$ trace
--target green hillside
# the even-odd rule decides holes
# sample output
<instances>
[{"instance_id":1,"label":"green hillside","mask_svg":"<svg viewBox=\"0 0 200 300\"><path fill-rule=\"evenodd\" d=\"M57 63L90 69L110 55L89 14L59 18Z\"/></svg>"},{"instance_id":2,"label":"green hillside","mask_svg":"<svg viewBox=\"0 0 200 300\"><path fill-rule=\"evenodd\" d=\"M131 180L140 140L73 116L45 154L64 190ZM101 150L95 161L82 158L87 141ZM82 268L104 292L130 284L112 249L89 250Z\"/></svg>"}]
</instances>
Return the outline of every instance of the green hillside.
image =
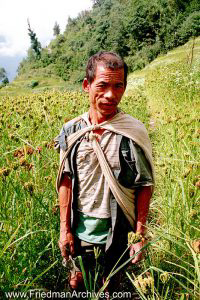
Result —
<instances>
[{"instance_id":1,"label":"green hillside","mask_svg":"<svg viewBox=\"0 0 200 300\"><path fill-rule=\"evenodd\" d=\"M0 95L11 95L33 93L37 93L54 89L62 91L69 90L74 90L81 91L81 84L71 84L65 81L61 78L55 75L47 76L41 69L38 76L38 71L31 70L29 75L26 74L18 76L14 81L0 90ZM127 92L132 89L136 86L144 83L145 76L147 75L148 71L160 65L164 65L177 62L177 63L183 60L187 63L190 63L191 59L195 59L199 57L200 53L200 38L195 38L197 39L192 39L184 45L177 48L168 52L164 55L160 55L153 61L147 65L144 69L140 70L134 72L129 74L128 79ZM35 81L39 84L34 87L31 87Z\"/></svg>"},{"instance_id":2,"label":"green hillside","mask_svg":"<svg viewBox=\"0 0 200 300\"><path fill-rule=\"evenodd\" d=\"M200 37L196 38L193 38L188 42L184 45L176 48L170 51L165 55L160 55L153 61L144 68L142 70L136 71L130 74L129 73L128 80L127 91L132 90L135 86L142 85L144 84L145 80L145 78L149 72L158 67L164 67L171 64L176 64L177 62L177 66L180 62L190 65L194 64L193 63L193 61L198 61L198 60L200 56Z\"/></svg>"},{"instance_id":3,"label":"green hillside","mask_svg":"<svg viewBox=\"0 0 200 300\"><path fill-rule=\"evenodd\" d=\"M156 184L148 221L148 240L145 259L137 266L128 266L119 286L120 292L131 291L133 297L148 300L200 299L200 234L199 230L200 214L199 140L200 134L199 124L200 66L200 37L156 59L141 71L130 74L128 80L128 89L120 105L122 109L142 121L147 128L152 142L156 177ZM53 148L53 139L58 133L63 123L88 110L88 100L86 94L75 91L63 91L65 84L59 78L35 77L25 78L18 78L15 82L0 90L0 136L1 140L0 155L0 225L1 231L0 246L0 273L0 298L5 300L5 292L11 291L22 292L32 290L68 292L69 288L66 283L67 271L61 264L61 258L57 243L59 235L59 211L55 183L59 160L58 155ZM39 81L39 85L32 88L26 86L33 80ZM96 292L100 289L101 285L96 285Z\"/></svg>"},{"instance_id":4,"label":"green hillside","mask_svg":"<svg viewBox=\"0 0 200 300\"><path fill-rule=\"evenodd\" d=\"M156 58L159 54L164 53L174 48L184 44L192 37L196 37L200 35L200 2L197 0L155 0L151 1L147 0L95 0L93 7L90 11L83 11L74 19L68 19L64 33L60 35L59 30L55 32L55 37L46 48L42 48L37 38L37 33L33 32L30 25L28 28L28 33L30 37L30 47L26 58L21 62L18 70L19 76L19 80L30 79L38 81L42 78L57 77L65 81L68 86L80 84L84 78L86 62L91 55L101 50L111 50L120 54L128 64L130 72L143 68ZM62 81L58 85L62 86Z\"/></svg>"}]
</instances>

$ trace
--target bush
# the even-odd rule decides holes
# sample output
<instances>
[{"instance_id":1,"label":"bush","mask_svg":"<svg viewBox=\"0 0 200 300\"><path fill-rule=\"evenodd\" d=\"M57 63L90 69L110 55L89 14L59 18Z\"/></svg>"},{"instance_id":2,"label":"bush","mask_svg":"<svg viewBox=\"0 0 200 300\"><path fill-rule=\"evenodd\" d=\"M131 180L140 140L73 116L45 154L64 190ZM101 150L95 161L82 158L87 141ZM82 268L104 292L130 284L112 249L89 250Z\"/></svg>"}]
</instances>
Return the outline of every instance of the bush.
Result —
<instances>
[{"instance_id":1,"label":"bush","mask_svg":"<svg viewBox=\"0 0 200 300\"><path fill-rule=\"evenodd\" d=\"M179 39L182 44L188 41L189 38L193 36L194 37L196 37L200 35L200 12L194 12L186 18L186 19L183 23L179 30L177 32L178 37L179 35Z\"/></svg>"},{"instance_id":2,"label":"bush","mask_svg":"<svg viewBox=\"0 0 200 300\"><path fill-rule=\"evenodd\" d=\"M5 77L0 84L0 89L6 86L9 82L8 78L6 77Z\"/></svg>"},{"instance_id":3,"label":"bush","mask_svg":"<svg viewBox=\"0 0 200 300\"><path fill-rule=\"evenodd\" d=\"M32 80L30 84L28 84L28 87L33 88L39 85L39 82L35 80Z\"/></svg>"},{"instance_id":4,"label":"bush","mask_svg":"<svg viewBox=\"0 0 200 300\"><path fill-rule=\"evenodd\" d=\"M162 50L162 45L160 41L157 42L152 45L144 47L141 52L143 58L149 62L153 61L158 55L159 54L161 53L163 49Z\"/></svg>"},{"instance_id":5,"label":"bush","mask_svg":"<svg viewBox=\"0 0 200 300\"><path fill-rule=\"evenodd\" d=\"M82 83L85 76L85 71L84 69L80 70L82 69L78 70L74 70L71 74L70 78L73 83L80 84Z\"/></svg>"},{"instance_id":6,"label":"bush","mask_svg":"<svg viewBox=\"0 0 200 300\"><path fill-rule=\"evenodd\" d=\"M47 51L51 51L47 49L43 49L41 53L41 66L44 67L45 67L52 63L52 58L49 52Z\"/></svg>"},{"instance_id":7,"label":"bush","mask_svg":"<svg viewBox=\"0 0 200 300\"><path fill-rule=\"evenodd\" d=\"M69 74L69 70L67 66L68 65L63 64L62 65L60 61L59 63L55 64L54 65L53 69L56 75L60 77L65 81L69 80L70 76Z\"/></svg>"},{"instance_id":8,"label":"bush","mask_svg":"<svg viewBox=\"0 0 200 300\"><path fill-rule=\"evenodd\" d=\"M127 63L129 70L129 72L131 72L144 68L147 63L148 62L144 60L144 58L139 56L138 53L137 54L133 56L129 56L125 58L125 62Z\"/></svg>"},{"instance_id":9,"label":"bush","mask_svg":"<svg viewBox=\"0 0 200 300\"><path fill-rule=\"evenodd\" d=\"M9 82L8 78L6 76L2 81L3 85L7 85Z\"/></svg>"},{"instance_id":10,"label":"bush","mask_svg":"<svg viewBox=\"0 0 200 300\"><path fill-rule=\"evenodd\" d=\"M135 71L143 68L154 59L156 58L159 53L161 53L162 49L162 45L160 41L159 41L151 45L145 46L138 52L135 55L126 57L125 60L129 68L129 71Z\"/></svg>"}]
</instances>

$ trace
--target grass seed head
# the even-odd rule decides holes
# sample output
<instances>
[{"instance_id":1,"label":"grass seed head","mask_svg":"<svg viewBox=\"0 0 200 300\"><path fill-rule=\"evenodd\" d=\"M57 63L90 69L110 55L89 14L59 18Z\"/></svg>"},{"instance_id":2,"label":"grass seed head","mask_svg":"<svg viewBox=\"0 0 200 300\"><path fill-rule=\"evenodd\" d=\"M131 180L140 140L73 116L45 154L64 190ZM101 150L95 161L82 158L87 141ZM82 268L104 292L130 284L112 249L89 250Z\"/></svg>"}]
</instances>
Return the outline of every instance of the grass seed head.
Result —
<instances>
[{"instance_id":1,"label":"grass seed head","mask_svg":"<svg viewBox=\"0 0 200 300\"><path fill-rule=\"evenodd\" d=\"M194 195L194 189L190 189L189 192L189 196L191 199Z\"/></svg>"},{"instance_id":2,"label":"grass seed head","mask_svg":"<svg viewBox=\"0 0 200 300\"><path fill-rule=\"evenodd\" d=\"M197 217L198 215L198 211L193 209L193 210L190 211L189 215L191 219L193 219Z\"/></svg>"},{"instance_id":3,"label":"grass seed head","mask_svg":"<svg viewBox=\"0 0 200 300\"><path fill-rule=\"evenodd\" d=\"M23 157L19 159L21 160L19 162L21 166L25 166L27 162L25 158Z\"/></svg>"},{"instance_id":4,"label":"grass seed head","mask_svg":"<svg viewBox=\"0 0 200 300\"><path fill-rule=\"evenodd\" d=\"M52 214L55 214L53 215L57 214L59 206L60 205L54 205L52 208Z\"/></svg>"},{"instance_id":5,"label":"grass seed head","mask_svg":"<svg viewBox=\"0 0 200 300\"><path fill-rule=\"evenodd\" d=\"M70 121L70 119L68 118L64 118L64 122L66 123Z\"/></svg>"},{"instance_id":6,"label":"grass seed head","mask_svg":"<svg viewBox=\"0 0 200 300\"><path fill-rule=\"evenodd\" d=\"M32 155L34 153L34 149L32 147L28 146L27 148L26 146L26 152L28 155Z\"/></svg>"},{"instance_id":7,"label":"grass seed head","mask_svg":"<svg viewBox=\"0 0 200 300\"><path fill-rule=\"evenodd\" d=\"M142 236L141 234L137 232L135 234L132 230L132 232L129 232L128 235L128 244L129 246L136 243L141 241L143 237Z\"/></svg>"},{"instance_id":8,"label":"grass seed head","mask_svg":"<svg viewBox=\"0 0 200 300\"><path fill-rule=\"evenodd\" d=\"M26 169L30 171L34 166L34 164L32 163L26 163L25 168L26 166Z\"/></svg>"},{"instance_id":9,"label":"grass seed head","mask_svg":"<svg viewBox=\"0 0 200 300\"><path fill-rule=\"evenodd\" d=\"M34 187L33 182L29 181L31 182L25 182L24 184L24 188L30 192L31 193L33 193Z\"/></svg>"},{"instance_id":10,"label":"grass seed head","mask_svg":"<svg viewBox=\"0 0 200 300\"><path fill-rule=\"evenodd\" d=\"M38 153L41 153L42 149L42 147L41 146L37 146L36 150L37 150Z\"/></svg>"},{"instance_id":11,"label":"grass seed head","mask_svg":"<svg viewBox=\"0 0 200 300\"><path fill-rule=\"evenodd\" d=\"M17 170L19 166L19 163L14 163L12 167L14 169L12 170Z\"/></svg>"},{"instance_id":12,"label":"grass seed head","mask_svg":"<svg viewBox=\"0 0 200 300\"><path fill-rule=\"evenodd\" d=\"M54 141L52 139L52 141L48 143L46 147L49 149L53 149L54 147Z\"/></svg>"},{"instance_id":13,"label":"grass seed head","mask_svg":"<svg viewBox=\"0 0 200 300\"><path fill-rule=\"evenodd\" d=\"M48 144L48 141L43 141L42 143L46 148Z\"/></svg>"},{"instance_id":14,"label":"grass seed head","mask_svg":"<svg viewBox=\"0 0 200 300\"><path fill-rule=\"evenodd\" d=\"M154 281L153 277L149 276L144 278L140 275L141 276L138 276L136 280L134 282L134 286L144 294L152 294L152 293L154 289Z\"/></svg>"},{"instance_id":15,"label":"grass seed head","mask_svg":"<svg viewBox=\"0 0 200 300\"><path fill-rule=\"evenodd\" d=\"M192 169L189 169L185 170L185 171L183 175L184 179L185 178L190 174L191 170Z\"/></svg>"},{"instance_id":16,"label":"grass seed head","mask_svg":"<svg viewBox=\"0 0 200 300\"><path fill-rule=\"evenodd\" d=\"M19 157L19 158L24 156L24 150L23 149L19 149L14 152L14 157Z\"/></svg>"},{"instance_id":17,"label":"grass seed head","mask_svg":"<svg viewBox=\"0 0 200 300\"><path fill-rule=\"evenodd\" d=\"M48 182L52 181L52 176L46 176L45 175L44 180Z\"/></svg>"},{"instance_id":18,"label":"grass seed head","mask_svg":"<svg viewBox=\"0 0 200 300\"><path fill-rule=\"evenodd\" d=\"M8 168L1 168L0 171L0 176L4 176L5 177L9 175L11 170Z\"/></svg>"},{"instance_id":19,"label":"grass seed head","mask_svg":"<svg viewBox=\"0 0 200 300\"><path fill-rule=\"evenodd\" d=\"M94 247L94 254L96 261L98 259L101 253L101 249L98 247Z\"/></svg>"},{"instance_id":20,"label":"grass seed head","mask_svg":"<svg viewBox=\"0 0 200 300\"><path fill-rule=\"evenodd\" d=\"M160 278L161 282L165 284L166 283L168 282L170 278L170 274L167 272L162 272L164 273L160 274Z\"/></svg>"}]
</instances>

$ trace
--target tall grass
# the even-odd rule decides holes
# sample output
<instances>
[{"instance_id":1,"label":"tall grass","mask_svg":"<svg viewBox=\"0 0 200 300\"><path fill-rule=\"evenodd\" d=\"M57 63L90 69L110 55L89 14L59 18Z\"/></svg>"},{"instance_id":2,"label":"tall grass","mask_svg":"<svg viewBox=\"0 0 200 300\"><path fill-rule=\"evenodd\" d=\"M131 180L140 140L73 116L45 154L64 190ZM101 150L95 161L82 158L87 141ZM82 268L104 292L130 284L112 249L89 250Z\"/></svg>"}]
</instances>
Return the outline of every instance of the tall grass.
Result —
<instances>
[{"instance_id":1,"label":"tall grass","mask_svg":"<svg viewBox=\"0 0 200 300\"><path fill-rule=\"evenodd\" d=\"M170 288L166 299L185 299L186 295L190 295L193 299L199 299L200 278L199 255L200 251L199 244L200 238L199 223L200 219L199 176L199 139L200 135L199 120L200 70L200 62L197 58L192 65L187 64L185 60L178 63L165 66L161 66L151 71L149 71L145 82L145 91L151 114L151 122L150 133L153 144L156 172L156 189L151 211L152 215L152 219L149 225L152 236L156 236L160 237L160 241L149 250L149 255L151 259L147 267L153 272L158 284L158 279L161 273L165 271L169 272L171 278L169 282ZM162 289L163 285L161 281L158 287L158 292Z\"/></svg>"},{"instance_id":2,"label":"tall grass","mask_svg":"<svg viewBox=\"0 0 200 300\"><path fill-rule=\"evenodd\" d=\"M2 247L0 268L1 272L1 293L15 289L19 291L24 291L28 288L62 290L67 288L67 274L61 263L60 253L57 244L59 236L59 214L57 196L55 189L55 183L58 167L59 157L53 148L53 138L58 135L63 123L88 110L89 105L87 95L76 92L59 92L53 91L39 94L29 94L18 96L1 96L0 101L1 112L0 119L0 135L2 143L0 149L0 199L1 205L0 218L1 238L0 242ZM132 113L132 105L134 101L134 116L139 118L148 125L148 116L146 112L146 102L141 92L136 95L125 97L122 103L122 109Z\"/></svg>"},{"instance_id":3,"label":"tall grass","mask_svg":"<svg viewBox=\"0 0 200 300\"><path fill-rule=\"evenodd\" d=\"M200 279L198 242L200 238L199 229L199 208L200 204L199 193L199 138L200 134L199 123L199 61L195 60L192 65L187 65L186 61L161 67L148 71L144 87L136 88L125 96L120 106L125 111L144 122L149 131L153 146L154 157L156 170L156 184L155 193L152 201L148 225L149 231L149 239L157 243L149 243L146 258L140 266L139 272L135 273L134 268L127 273L132 283L140 294L141 299L194 299L198 299ZM61 259L57 243L59 232L59 217L57 197L55 189L55 182L58 165L58 155L53 149L52 139L58 134L61 127L64 122L88 110L88 100L85 94L73 92L60 92L52 91L39 94L26 94L22 96L2 96L0 100L1 113L0 118L0 135L1 139L0 156L0 200L1 204L0 219L1 238L0 265L0 296L4 297L4 291L16 290L25 291L31 288L58 291L67 289L66 279L67 275L61 264ZM151 276L151 287L146 284Z\"/></svg>"},{"instance_id":4,"label":"tall grass","mask_svg":"<svg viewBox=\"0 0 200 300\"><path fill-rule=\"evenodd\" d=\"M1 107L0 126L1 145L0 150L0 194L1 210L0 214L1 242L1 262L0 267L1 273L0 282L2 293L14 289L24 290L27 286L37 288L49 288L56 290L66 283L66 274L61 265L60 255L57 244L59 229L59 219L57 197L55 189L55 181L58 168L58 155L53 148L53 138L58 134L63 123L88 109L88 103L85 96L78 93L49 92L36 95L30 95L13 97L7 96L1 98L0 103Z\"/></svg>"}]
</instances>

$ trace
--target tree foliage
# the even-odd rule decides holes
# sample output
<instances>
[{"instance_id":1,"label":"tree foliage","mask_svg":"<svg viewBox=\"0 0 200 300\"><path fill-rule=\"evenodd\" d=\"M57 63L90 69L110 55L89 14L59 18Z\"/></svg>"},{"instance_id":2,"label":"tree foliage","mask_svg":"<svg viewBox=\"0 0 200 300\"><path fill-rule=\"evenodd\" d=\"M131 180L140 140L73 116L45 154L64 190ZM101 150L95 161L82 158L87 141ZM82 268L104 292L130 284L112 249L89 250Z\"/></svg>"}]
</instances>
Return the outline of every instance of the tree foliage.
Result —
<instances>
[{"instance_id":1,"label":"tree foliage","mask_svg":"<svg viewBox=\"0 0 200 300\"><path fill-rule=\"evenodd\" d=\"M93 0L93 8L89 11L83 11L75 18L68 18L67 24L64 33L61 35L58 29L59 25L56 23L54 27L55 37L50 43L47 48L42 49L34 33L29 26L29 34L31 38L31 49L27 58L20 64L19 71L21 74L31 68L38 69L36 68L47 67L55 74L61 77L65 80L69 80L79 82L83 79L85 66L87 61L90 56L100 50L111 50L116 52L123 56L128 64L130 70L135 70L143 67L161 53L185 43L190 37L199 35L199 18L200 4L199 0L139 0ZM36 62L34 58L35 54L39 58Z\"/></svg>"},{"instance_id":2,"label":"tree foliage","mask_svg":"<svg viewBox=\"0 0 200 300\"><path fill-rule=\"evenodd\" d=\"M4 68L2 67L0 67L0 80L4 79L6 75L6 72Z\"/></svg>"},{"instance_id":3,"label":"tree foliage","mask_svg":"<svg viewBox=\"0 0 200 300\"><path fill-rule=\"evenodd\" d=\"M6 71L3 67L0 67L0 83L1 81L0 87L2 87L9 83L9 82Z\"/></svg>"},{"instance_id":4,"label":"tree foliage","mask_svg":"<svg viewBox=\"0 0 200 300\"><path fill-rule=\"evenodd\" d=\"M34 54L35 54L36 59L40 59L41 55L41 46L40 42L39 42L35 32L31 29L29 20L27 20L28 24L28 34L30 38L31 44L31 49L32 49Z\"/></svg>"},{"instance_id":5,"label":"tree foliage","mask_svg":"<svg viewBox=\"0 0 200 300\"><path fill-rule=\"evenodd\" d=\"M56 36L60 34L60 27L58 23L56 21L53 28L53 35Z\"/></svg>"}]
</instances>

